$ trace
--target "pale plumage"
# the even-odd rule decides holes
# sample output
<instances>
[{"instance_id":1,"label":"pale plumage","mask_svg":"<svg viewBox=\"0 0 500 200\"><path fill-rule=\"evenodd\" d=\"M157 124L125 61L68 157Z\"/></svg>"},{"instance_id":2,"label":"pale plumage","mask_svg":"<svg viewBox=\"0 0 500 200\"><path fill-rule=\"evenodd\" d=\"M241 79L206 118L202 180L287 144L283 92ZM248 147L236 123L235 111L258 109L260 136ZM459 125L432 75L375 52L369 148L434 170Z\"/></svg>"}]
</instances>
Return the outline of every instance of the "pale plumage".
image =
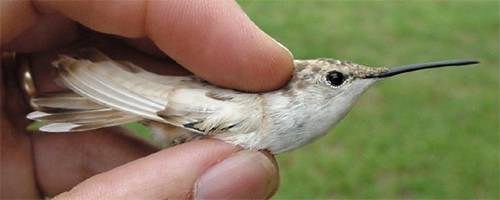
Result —
<instances>
[{"instance_id":1,"label":"pale plumage","mask_svg":"<svg viewBox=\"0 0 500 200\"><path fill-rule=\"evenodd\" d=\"M229 93L227 89L222 89L208 84L192 76L181 77L177 76L162 76L145 71L131 63L125 62L116 62L93 50L85 50L84 55L93 55L83 59L77 59L67 56L61 56L54 64L59 70L61 82L80 96L54 94L48 97L36 98L31 102L39 108L53 108L45 111L36 111L27 115L30 119L47 122L40 130L50 132L80 131L112 126L146 119L188 129L199 135L215 135L223 132L229 134L243 133L256 131L259 127L259 119L263 113L251 103L258 103L253 98L258 98L258 94L236 93ZM74 102L84 106L79 106L72 104Z\"/></svg>"},{"instance_id":2,"label":"pale plumage","mask_svg":"<svg viewBox=\"0 0 500 200\"><path fill-rule=\"evenodd\" d=\"M266 93L247 93L216 87L193 76L165 76L148 72L130 62L113 60L93 49L85 49L72 56L63 55L52 64L58 68L61 82L74 93L57 94L35 98L31 102L37 110L26 116L30 119L46 122L39 130L49 132L66 132L90 130L141 121L151 127L156 139L155 144L161 146L169 146L185 142L197 137L212 137L253 150L267 149L273 153L278 153L296 148L325 133L346 115L360 94L390 70L383 68L370 68L360 65L331 59L301 60L295 61L296 68L292 80L282 89Z\"/></svg>"}]
</instances>

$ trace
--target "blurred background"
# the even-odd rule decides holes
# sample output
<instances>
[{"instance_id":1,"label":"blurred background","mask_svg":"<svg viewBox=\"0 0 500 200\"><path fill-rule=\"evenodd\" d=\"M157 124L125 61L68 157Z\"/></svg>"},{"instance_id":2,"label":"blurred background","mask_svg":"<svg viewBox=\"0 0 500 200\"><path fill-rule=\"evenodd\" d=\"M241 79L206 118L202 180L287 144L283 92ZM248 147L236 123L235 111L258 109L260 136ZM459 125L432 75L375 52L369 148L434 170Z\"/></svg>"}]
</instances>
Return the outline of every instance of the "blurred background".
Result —
<instances>
[{"instance_id":1,"label":"blurred background","mask_svg":"<svg viewBox=\"0 0 500 200\"><path fill-rule=\"evenodd\" d=\"M500 198L499 136L499 76L499 3L495 1L419 1L409 2L387 1L383 2L361 1L239 1L242 7L259 27L289 48L297 58L309 58L328 57L374 66L391 66L437 60L460 58L472 58L480 60L482 64L472 67L431 70L399 76L381 82L366 92L350 113L330 134L303 148L278 156L281 173L281 187L274 199L352 198Z\"/></svg>"}]
</instances>

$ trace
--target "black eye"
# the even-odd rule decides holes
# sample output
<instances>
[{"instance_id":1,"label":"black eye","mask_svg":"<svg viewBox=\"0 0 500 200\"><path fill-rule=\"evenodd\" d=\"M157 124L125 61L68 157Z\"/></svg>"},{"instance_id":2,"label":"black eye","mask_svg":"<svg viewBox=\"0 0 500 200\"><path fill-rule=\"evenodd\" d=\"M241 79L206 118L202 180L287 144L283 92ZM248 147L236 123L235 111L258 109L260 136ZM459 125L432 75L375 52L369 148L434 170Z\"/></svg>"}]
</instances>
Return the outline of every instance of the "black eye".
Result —
<instances>
[{"instance_id":1,"label":"black eye","mask_svg":"<svg viewBox=\"0 0 500 200\"><path fill-rule=\"evenodd\" d=\"M338 86L343 85L341 84L345 81L345 77L344 74L341 73L336 71L330 71L326 76L326 78L331 85L334 86Z\"/></svg>"}]
</instances>

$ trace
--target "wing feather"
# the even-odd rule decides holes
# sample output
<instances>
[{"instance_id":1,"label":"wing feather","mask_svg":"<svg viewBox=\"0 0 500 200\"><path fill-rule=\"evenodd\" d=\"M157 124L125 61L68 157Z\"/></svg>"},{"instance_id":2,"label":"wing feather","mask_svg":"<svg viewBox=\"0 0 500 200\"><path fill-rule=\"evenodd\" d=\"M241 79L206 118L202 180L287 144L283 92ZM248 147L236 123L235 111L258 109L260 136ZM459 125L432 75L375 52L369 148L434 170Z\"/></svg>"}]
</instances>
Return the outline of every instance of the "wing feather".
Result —
<instances>
[{"instance_id":1,"label":"wing feather","mask_svg":"<svg viewBox=\"0 0 500 200\"><path fill-rule=\"evenodd\" d=\"M61 79L65 86L82 96L108 108L151 120L170 124L178 127L182 127L198 133L208 134L237 132L242 133L255 131L258 127L262 112L258 107L259 94L242 93L232 90L219 88L208 84L196 78L159 75L149 72L129 62L116 62L102 55L98 55L96 61L72 58L68 56L61 56L59 60L55 61L54 65L60 69ZM69 124L60 124L54 127L61 129L68 128L76 129Z\"/></svg>"},{"instance_id":2,"label":"wing feather","mask_svg":"<svg viewBox=\"0 0 500 200\"><path fill-rule=\"evenodd\" d=\"M165 121L156 115L156 113L164 108L164 106L152 100L126 88L119 83L127 82L122 78L129 78L126 73L126 72L110 65L101 65L93 63L87 60L77 60L67 56L62 56L55 64L60 70L60 75L62 80L66 87L81 95L101 104L103 104L115 109L141 116L148 119L159 121ZM106 67L113 67L113 75L107 73L103 73L98 69L102 69ZM141 81L136 79L127 79L131 82L136 82L136 84L141 84Z\"/></svg>"},{"instance_id":3,"label":"wing feather","mask_svg":"<svg viewBox=\"0 0 500 200\"><path fill-rule=\"evenodd\" d=\"M106 108L103 106L95 103L87 98L78 95L74 93L56 93L45 96L41 97L36 97L31 99L31 104L38 109L44 110L57 109L81 110Z\"/></svg>"}]
</instances>

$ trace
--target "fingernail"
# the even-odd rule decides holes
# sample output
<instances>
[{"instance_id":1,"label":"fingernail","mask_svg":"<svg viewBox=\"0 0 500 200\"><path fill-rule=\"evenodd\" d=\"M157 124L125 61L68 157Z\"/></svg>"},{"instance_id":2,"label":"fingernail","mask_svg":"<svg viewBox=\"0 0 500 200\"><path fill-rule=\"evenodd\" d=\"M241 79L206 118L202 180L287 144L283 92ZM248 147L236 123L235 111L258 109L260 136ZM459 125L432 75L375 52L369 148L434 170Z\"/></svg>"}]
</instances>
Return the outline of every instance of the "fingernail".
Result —
<instances>
[{"instance_id":1,"label":"fingernail","mask_svg":"<svg viewBox=\"0 0 500 200\"><path fill-rule=\"evenodd\" d=\"M195 185L194 192L195 199L259 199L268 198L275 191L278 186L279 179L277 170L270 158L260 152L248 151L241 151L219 163L211 168L204 174L200 177Z\"/></svg>"},{"instance_id":2,"label":"fingernail","mask_svg":"<svg viewBox=\"0 0 500 200\"><path fill-rule=\"evenodd\" d=\"M277 44L287 52L290 56L292 58L294 57L292 52L285 46L281 43L272 37L269 36L269 38L270 38Z\"/></svg>"}]
</instances>

